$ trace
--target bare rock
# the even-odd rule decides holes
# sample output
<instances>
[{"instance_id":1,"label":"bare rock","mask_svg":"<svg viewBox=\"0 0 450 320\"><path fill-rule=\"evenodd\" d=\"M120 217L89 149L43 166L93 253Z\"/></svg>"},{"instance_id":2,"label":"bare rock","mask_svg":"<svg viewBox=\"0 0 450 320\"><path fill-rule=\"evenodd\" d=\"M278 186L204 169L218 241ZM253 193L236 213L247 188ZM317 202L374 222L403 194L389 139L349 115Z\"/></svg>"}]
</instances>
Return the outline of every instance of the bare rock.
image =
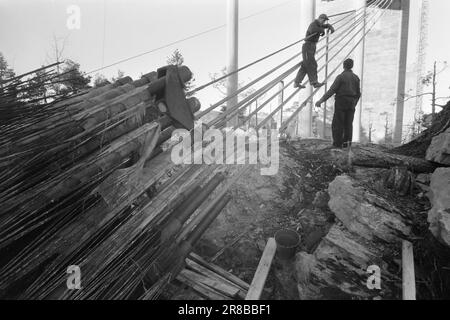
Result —
<instances>
[{"instance_id":1,"label":"bare rock","mask_svg":"<svg viewBox=\"0 0 450 320\"><path fill-rule=\"evenodd\" d=\"M300 300L311 300L320 298L317 293L313 294L312 287L310 283L314 268L317 266L318 262L315 257L316 256L303 252L299 252L296 256L295 268L296 268L297 287L299 295Z\"/></svg>"},{"instance_id":2,"label":"bare rock","mask_svg":"<svg viewBox=\"0 0 450 320\"><path fill-rule=\"evenodd\" d=\"M321 192L317 192L313 201L314 208L325 209L328 207L329 197L328 193L324 191L319 191Z\"/></svg>"},{"instance_id":3,"label":"bare rock","mask_svg":"<svg viewBox=\"0 0 450 320\"><path fill-rule=\"evenodd\" d=\"M429 185L431 181L431 174L418 174L416 178L416 182L426 185Z\"/></svg>"},{"instance_id":4,"label":"bare rock","mask_svg":"<svg viewBox=\"0 0 450 320\"><path fill-rule=\"evenodd\" d=\"M436 238L450 247L450 168L438 168L431 177L430 191L428 195L432 204L432 208L428 215L428 221L430 224L430 230Z\"/></svg>"},{"instance_id":5,"label":"bare rock","mask_svg":"<svg viewBox=\"0 0 450 320\"><path fill-rule=\"evenodd\" d=\"M326 236L326 232L320 229L316 229L309 233L304 239L305 247L308 253L314 251L323 238L324 237Z\"/></svg>"},{"instance_id":6,"label":"bare rock","mask_svg":"<svg viewBox=\"0 0 450 320\"><path fill-rule=\"evenodd\" d=\"M342 224L335 224L312 255L301 251L296 257L296 272L299 296L301 300L323 299L325 296L329 299L366 299L371 300L381 295L385 299L399 298L401 281L388 270L389 263L383 259L388 255L387 249L378 241L370 241L350 232ZM373 290L366 285L369 278L367 271L370 266L377 266L381 269L382 281L382 290ZM396 253L391 253L393 257Z\"/></svg>"},{"instance_id":7,"label":"bare rock","mask_svg":"<svg viewBox=\"0 0 450 320\"><path fill-rule=\"evenodd\" d=\"M385 178L384 185L387 188L393 190L402 196L410 194L413 194L414 188L416 186L415 177L406 167L397 167L392 169L391 169Z\"/></svg>"},{"instance_id":8,"label":"bare rock","mask_svg":"<svg viewBox=\"0 0 450 320\"><path fill-rule=\"evenodd\" d=\"M402 216L401 212L383 199L373 193L362 186L358 185L356 181L348 176L344 175L336 178L329 186L329 192L330 198L329 207L335 213L337 218L341 221L349 231L353 232L366 239L371 240L378 238L390 243L398 242L400 238L408 236L411 232L411 228L407 220Z\"/></svg>"},{"instance_id":9,"label":"bare rock","mask_svg":"<svg viewBox=\"0 0 450 320\"><path fill-rule=\"evenodd\" d=\"M421 198L425 197L425 195L429 193L430 190L431 174L419 174L416 178L416 186L420 188L422 192L422 193L419 194L419 198Z\"/></svg>"},{"instance_id":10,"label":"bare rock","mask_svg":"<svg viewBox=\"0 0 450 320\"><path fill-rule=\"evenodd\" d=\"M440 164L446 165L450 165L450 128L443 133L433 138L431 144L427 150L426 159Z\"/></svg>"}]
</instances>

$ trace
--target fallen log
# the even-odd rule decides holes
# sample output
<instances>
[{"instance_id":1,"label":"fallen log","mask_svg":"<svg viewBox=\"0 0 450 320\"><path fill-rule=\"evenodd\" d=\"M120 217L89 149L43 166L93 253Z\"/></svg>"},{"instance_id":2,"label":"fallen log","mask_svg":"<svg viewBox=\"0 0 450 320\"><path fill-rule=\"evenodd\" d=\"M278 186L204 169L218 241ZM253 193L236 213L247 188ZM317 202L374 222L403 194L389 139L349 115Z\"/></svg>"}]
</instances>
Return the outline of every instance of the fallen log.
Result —
<instances>
[{"instance_id":1,"label":"fallen log","mask_svg":"<svg viewBox=\"0 0 450 320\"><path fill-rule=\"evenodd\" d=\"M423 159L412 157L392 154L381 151L376 148L359 146L351 148L350 156L346 153L342 153L336 156L343 164L348 163L348 157L350 157L351 165L356 166L374 168L384 168L388 169L396 167L405 167L409 170L415 173L432 173L437 168L434 164Z\"/></svg>"}]
</instances>

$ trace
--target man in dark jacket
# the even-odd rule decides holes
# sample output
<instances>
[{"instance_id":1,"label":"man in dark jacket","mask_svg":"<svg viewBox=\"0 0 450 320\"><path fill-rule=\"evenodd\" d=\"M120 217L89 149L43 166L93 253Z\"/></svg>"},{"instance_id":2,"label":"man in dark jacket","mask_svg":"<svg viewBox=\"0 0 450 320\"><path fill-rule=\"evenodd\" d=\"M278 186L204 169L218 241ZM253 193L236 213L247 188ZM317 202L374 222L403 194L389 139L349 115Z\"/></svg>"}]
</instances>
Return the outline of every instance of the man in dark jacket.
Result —
<instances>
[{"instance_id":1,"label":"man in dark jacket","mask_svg":"<svg viewBox=\"0 0 450 320\"><path fill-rule=\"evenodd\" d=\"M343 62L344 71L335 80L332 86L316 104L317 107L319 107L332 96L335 95L335 110L332 124L333 146L337 148L343 148L351 146L353 135L353 124L355 109L361 96L360 78L354 74L352 70L354 63L353 59L348 59Z\"/></svg>"},{"instance_id":2,"label":"man in dark jacket","mask_svg":"<svg viewBox=\"0 0 450 320\"><path fill-rule=\"evenodd\" d=\"M317 44L321 36L325 36L325 29L327 29L334 33L335 29L331 25L326 23L329 19L326 14L321 14L318 19L311 23L307 31L306 35L306 39L302 47L302 56L303 60L301 64L301 67L296 77L294 85L295 88L305 88L302 83L307 74L310 82L310 83L314 88L318 88L324 85L323 83L319 83L318 80L317 70L318 68L317 62L315 56L317 48Z\"/></svg>"}]
</instances>

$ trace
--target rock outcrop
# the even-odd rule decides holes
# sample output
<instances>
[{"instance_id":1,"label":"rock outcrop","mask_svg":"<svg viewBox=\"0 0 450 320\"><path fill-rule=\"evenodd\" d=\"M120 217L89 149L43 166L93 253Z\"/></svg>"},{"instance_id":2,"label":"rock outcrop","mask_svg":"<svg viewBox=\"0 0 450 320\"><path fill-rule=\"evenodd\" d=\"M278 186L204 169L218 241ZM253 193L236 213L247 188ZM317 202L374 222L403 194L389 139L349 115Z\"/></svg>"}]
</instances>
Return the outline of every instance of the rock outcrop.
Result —
<instances>
[{"instance_id":1,"label":"rock outcrop","mask_svg":"<svg viewBox=\"0 0 450 320\"><path fill-rule=\"evenodd\" d=\"M428 215L428 221L430 224L430 229L433 234L438 240L447 245L450 246L450 168L438 168L431 177L430 191L428 195L432 204L432 208Z\"/></svg>"},{"instance_id":2,"label":"rock outcrop","mask_svg":"<svg viewBox=\"0 0 450 320\"><path fill-rule=\"evenodd\" d=\"M427 151L426 158L427 160L435 162L444 165L450 165L450 128L444 132L437 136L433 138L430 146Z\"/></svg>"},{"instance_id":3,"label":"rock outcrop","mask_svg":"<svg viewBox=\"0 0 450 320\"><path fill-rule=\"evenodd\" d=\"M394 208L381 198L372 193L363 187L357 185L353 179L345 175L336 178L329 186L329 193L331 198L329 204L330 208L349 231L353 232L368 240L381 239L387 242L393 242L397 241L399 237L405 237L409 235L411 231L400 211Z\"/></svg>"},{"instance_id":4,"label":"rock outcrop","mask_svg":"<svg viewBox=\"0 0 450 320\"><path fill-rule=\"evenodd\" d=\"M401 282L400 267L398 263L400 256L401 240L410 236L411 232L411 222L408 217L368 187L347 175L343 175L336 178L329 186L328 190L330 197L329 206L339 220L330 230L312 254L301 252L296 256L296 273L300 298L304 300L328 298L343 299L398 299L401 295ZM368 269L379 269L381 277L381 287L375 289L368 284L371 274Z\"/></svg>"},{"instance_id":5,"label":"rock outcrop","mask_svg":"<svg viewBox=\"0 0 450 320\"><path fill-rule=\"evenodd\" d=\"M296 257L296 274L298 282L298 289L301 300L322 299L326 297L332 299L361 299L372 300L381 296L385 299L394 299L398 296L401 282L396 275L391 272L388 267L391 261L385 261L385 256L397 254L393 252L388 253L378 242L369 241L347 230L342 224L338 223L332 228L312 255L301 251ZM381 290L373 290L368 285L369 276L368 269L372 266L377 266L381 272Z\"/></svg>"}]
</instances>

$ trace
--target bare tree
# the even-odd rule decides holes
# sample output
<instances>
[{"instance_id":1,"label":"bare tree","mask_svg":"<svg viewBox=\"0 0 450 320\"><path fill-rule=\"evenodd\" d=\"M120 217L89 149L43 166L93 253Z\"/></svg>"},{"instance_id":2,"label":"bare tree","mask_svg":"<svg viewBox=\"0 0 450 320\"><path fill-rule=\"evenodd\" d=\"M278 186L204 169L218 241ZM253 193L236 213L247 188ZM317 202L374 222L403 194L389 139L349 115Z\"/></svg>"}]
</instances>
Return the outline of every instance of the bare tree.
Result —
<instances>
[{"instance_id":1,"label":"bare tree","mask_svg":"<svg viewBox=\"0 0 450 320\"><path fill-rule=\"evenodd\" d=\"M391 143L393 138L392 136L392 132L390 120L392 114L387 112L383 112L385 113L381 113L380 116L385 117L385 127L384 125L385 131L385 144L387 144Z\"/></svg>"},{"instance_id":2,"label":"bare tree","mask_svg":"<svg viewBox=\"0 0 450 320\"><path fill-rule=\"evenodd\" d=\"M57 74L61 74L61 67L59 63L65 62L64 53L69 35L57 37L54 33L53 35L50 53L47 53L46 64L58 63L56 68ZM58 96L60 94L62 87L60 83L56 82L52 84L52 88Z\"/></svg>"},{"instance_id":3,"label":"bare tree","mask_svg":"<svg viewBox=\"0 0 450 320\"><path fill-rule=\"evenodd\" d=\"M224 78L213 85L214 88L219 91L224 98L227 97L227 78ZM239 93L238 97L240 101L246 98L255 92L255 88L250 88ZM218 73L209 74L212 81L223 77L227 74L227 68L225 67ZM246 108L241 108L238 114L238 118L243 118L246 112ZM242 80L238 85L238 91L246 85ZM263 99L265 96L261 96L255 101L256 105L256 109L258 100ZM222 111L226 111L226 106L222 106Z\"/></svg>"},{"instance_id":4,"label":"bare tree","mask_svg":"<svg viewBox=\"0 0 450 320\"><path fill-rule=\"evenodd\" d=\"M373 133L376 132L376 129L374 129L374 126L372 118L373 112L373 108L367 108L366 110L368 113L369 114L368 125L369 132L368 133L368 142L371 143L373 142L372 136L373 138Z\"/></svg>"},{"instance_id":5,"label":"bare tree","mask_svg":"<svg viewBox=\"0 0 450 320\"><path fill-rule=\"evenodd\" d=\"M438 71L437 61L435 61L433 66L433 70L428 72L421 80L426 87L431 86L431 91L417 95L405 95L405 101L420 97L427 96L431 96L432 102L432 114L434 118L436 111L436 107L444 107L444 105L438 104L437 101L444 99L449 99L450 97L437 97L437 91L436 93L437 83L437 76L442 73L448 68L448 64L446 61L442 62L442 68Z\"/></svg>"}]
</instances>

